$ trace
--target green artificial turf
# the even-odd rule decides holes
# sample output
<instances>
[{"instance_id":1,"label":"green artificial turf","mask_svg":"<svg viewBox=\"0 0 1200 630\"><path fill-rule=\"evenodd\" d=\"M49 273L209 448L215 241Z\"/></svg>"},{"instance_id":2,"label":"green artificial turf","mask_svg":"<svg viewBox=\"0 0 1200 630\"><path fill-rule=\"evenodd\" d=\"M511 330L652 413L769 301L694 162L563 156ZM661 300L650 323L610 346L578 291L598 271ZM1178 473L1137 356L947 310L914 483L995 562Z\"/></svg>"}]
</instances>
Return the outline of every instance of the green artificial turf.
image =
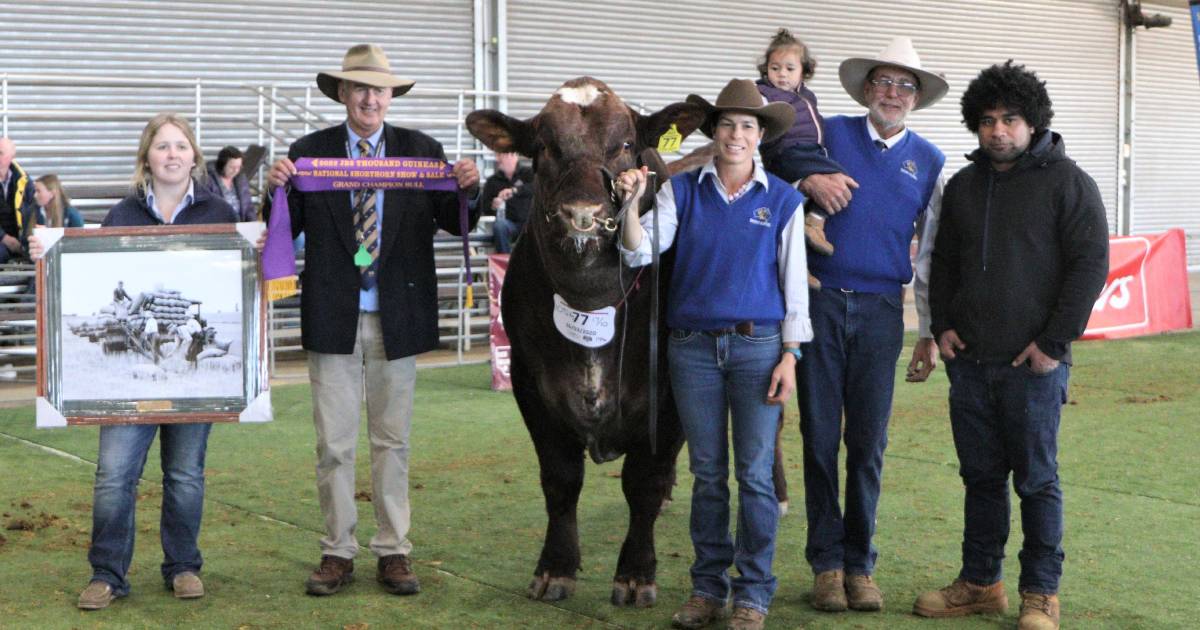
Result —
<instances>
[{"instance_id":1,"label":"green artificial turf","mask_svg":"<svg viewBox=\"0 0 1200 630\"><path fill-rule=\"evenodd\" d=\"M320 599L303 595L303 581L318 561L322 522L314 485L314 442L308 388L302 384L274 389L275 422L264 425L216 425L208 449L206 509L201 537L207 595L197 601L178 602L162 587L157 529L161 492L155 447L139 490L137 548L130 574L134 592L103 611L83 613L73 605L90 574L87 559L97 429L35 430L31 406L0 412L0 628L105 628L181 626L203 628L385 628L398 627L479 628L669 627L670 613L687 597L691 547L687 532L689 476L681 456L676 500L658 520L659 606L650 610L613 608L607 600L627 517L616 464L589 465L579 509L583 564L575 597L556 604L533 602L524 597L546 527L535 456L510 394L490 392L486 365L423 371L419 374L411 462L414 559L424 590L414 598L387 596L374 581L374 560L364 548L357 562L358 581L339 595ZM1188 628L1200 622L1200 472L1200 332L1113 342L1078 344L1060 436L1060 468L1065 498L1067 555L1061 593L1065 628ZM908 612L917 593L947 584L957 573L962 520L962 490L948 424L945 375L940 368L927 384L904 384L901 360L878 518L879 561L876 576L887 601L884 613L818 614L806 604L812 576L805 562L801 446L794 403L789 404L785 444L793 511L781 521L775 565L779 585L768 628L1015 628L1020 520L1015 510L1008 552L1008 615L937 621L918 619ZM359 452L360 542L365 545L374 531L364 422Z\"/></svg>"}]
</instances>

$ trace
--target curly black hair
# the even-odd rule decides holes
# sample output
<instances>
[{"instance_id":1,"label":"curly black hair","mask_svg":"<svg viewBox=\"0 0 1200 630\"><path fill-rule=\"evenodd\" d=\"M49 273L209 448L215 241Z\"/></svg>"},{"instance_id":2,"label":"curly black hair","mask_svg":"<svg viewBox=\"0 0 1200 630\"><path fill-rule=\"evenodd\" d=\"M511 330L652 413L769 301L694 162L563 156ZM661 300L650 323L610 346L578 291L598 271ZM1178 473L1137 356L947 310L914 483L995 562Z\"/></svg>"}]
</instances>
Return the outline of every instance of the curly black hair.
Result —
<instances>
[{"instance_id":1,"label":"curly black hair","mask_svg":"<svg viewBox=\"0 0 1200 630\"><path fill-rule=\"evenodd\" d=\"M986 110L1003 106L1018 112L1036 133L1048 128L1054 114L1051 100L1046 90L1044 81L1038 80L1036 73L1025 69L1025 65L1015 65L1010 58L1004 65L996 64L985 69L969 84L960 101L963 122L972 133L977 133L981 117Z\"/></svg>"},{"instance_id":2,"label":"curly black hair","mask_svg":"<svg viewBox=\"0 0 1200 630\"><path fill-rule=\"evenodd\" d=\"M798 47L800 51L802 74L802 80L807 81L814 75L817 65L817 61L806 44L791 34L789 30L781 27L772 38L764 54L760 59L757 68L760 74L760 78L766 78L769 60L772 54L781 48Z\"/></svg>"}]
</instances>

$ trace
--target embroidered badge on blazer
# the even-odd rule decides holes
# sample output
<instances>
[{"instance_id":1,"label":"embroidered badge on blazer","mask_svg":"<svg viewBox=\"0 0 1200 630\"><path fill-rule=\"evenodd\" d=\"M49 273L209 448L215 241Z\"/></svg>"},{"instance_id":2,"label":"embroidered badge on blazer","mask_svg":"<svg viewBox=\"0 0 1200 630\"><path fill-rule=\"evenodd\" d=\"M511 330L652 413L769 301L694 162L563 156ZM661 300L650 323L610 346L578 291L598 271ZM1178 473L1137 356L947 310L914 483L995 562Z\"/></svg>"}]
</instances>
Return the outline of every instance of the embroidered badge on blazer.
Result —
<instances>
[{"instance_id":1,"label":"embroidered badge on blazer","mask_svg":"<svg viewBox=\"0 0 1200 630\"><path fill-rule=\"evenodd\" d=\"M771 227L770 219L771 217L771 210L766 207L761 207L753 211L750 223L766 227Z\"/></svg>"},{"instance_id":2,"label":"embroidered badge on blazer","mask_svg":"<svg viewBox=\"0 0 1200 630\"><path fill-rule=\"evenodd\" d=\"M913 160L909 159L904 161L902 165L902 171L907 174L915 180L917 179L917 165Z\"/></svg>"}]
</instances>

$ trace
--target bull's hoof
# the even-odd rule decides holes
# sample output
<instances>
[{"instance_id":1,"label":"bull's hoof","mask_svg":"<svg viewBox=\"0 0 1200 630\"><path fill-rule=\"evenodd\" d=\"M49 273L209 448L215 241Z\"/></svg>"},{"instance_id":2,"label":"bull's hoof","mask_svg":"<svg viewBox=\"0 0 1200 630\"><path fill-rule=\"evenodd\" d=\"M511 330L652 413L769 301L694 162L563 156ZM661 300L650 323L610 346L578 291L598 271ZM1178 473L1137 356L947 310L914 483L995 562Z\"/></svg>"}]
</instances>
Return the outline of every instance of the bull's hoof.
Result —
<instances>
[{"instance_id":1,"label":"bull's hoof","mask_svg":"<svg viewBox=\"0 0 1200 630\"><path fill-rule=\"evenodd\" d=\"M786 516L789 510L789 501L785 500L779 502L779 513L780 517Z\"/></svg>"},{"instance_id":2,"label":"bull's hoof","mask_svg":"<svg viewBox=\"0 0 1200 630\"><path fill-rule=\"evenodd\" d=\"M548 572L540 576L536 576L529 585L528 594L530 599L545 601L560 601L568 598L574 593L576 580L570 577L551 577Z\"/></svg>"},{"instance_id":3,"label":"bull's hoof","mask_svg":"<svg viewBox=\"0 0 1200 630\"><path fill-rule=\"evenodd\" d=\"M659 513L660 515L664 513L668 510L672 503L672 499L666 496L660 504Z\"/></svg>"},{"instance_id":4,"label":"bull's hoof","mask_svg":"<svg viewBox=\"0 0 1200 630\"><path fill-rule=\"evenodd\" d=\"M612 605L620 607L632 605L638 608L650 608L656 604L657 596L657 587L655 583L638 583L636 579L624 580L619 579L614 581L611 598Z\"/></svg>"}]
</instances>

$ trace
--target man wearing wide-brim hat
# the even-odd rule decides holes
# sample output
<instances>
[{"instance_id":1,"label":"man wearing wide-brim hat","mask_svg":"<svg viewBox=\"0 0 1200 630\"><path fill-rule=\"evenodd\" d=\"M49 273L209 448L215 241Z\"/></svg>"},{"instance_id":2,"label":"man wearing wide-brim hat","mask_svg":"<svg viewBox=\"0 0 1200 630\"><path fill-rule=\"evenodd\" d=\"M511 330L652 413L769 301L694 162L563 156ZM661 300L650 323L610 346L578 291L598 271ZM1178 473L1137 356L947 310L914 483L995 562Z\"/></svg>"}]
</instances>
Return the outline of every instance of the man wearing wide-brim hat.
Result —
<instances>
[{"instance_id":1,"label":"man wearing wide-brim hat","mask_svg":"<svg viewBox=\"0 0 1200 630\"><path fill-rule=\"evenodd\" d=\"M415 355L437 347L437 292L432 239L437 227L458 235L460 229L457 193L416 190L384 190L307 192L292 189L287 193L293 236L305 233L305 268L301 298L302 342L308 354L317 442L317 488L325 525L320 566L309 576L305 589L312 595L331 595L353 580L353 559L356 553L355 452L362 399L365 390L371 449L372 504L379 527L368 546L379 557L377 578L387 592L403 595L419 592L419 582L411 567L409 542L408 447L415 381ZM340 71L320 72L315 79L322 93L346 107L346 122L305 136L291 145L287 158L278 160L268 173L272 190L287 183L299 158L419 157L446 160L442 145L426 134L384 122L392 98L408 93L415 82L394 75L384 51L377 45L361 44L347 50ZM452 168L459 187L472 197L477 196L479 175L472 160L459 160ZM479 212L472 206L468 222L474 227Z\"/></svg>"},{"instance_id":2,"label":"man wearing wide-brim hat","mask_svg":"<svg viewBox=\"0 0 1200 630\"><path fill-rule=\"evenodd\" d=\"M903 288L915 275L908 251L915 231L920 240L914 288L921 334L909 366L909 381L924 381L936 363L936 349L930 333L927 283L930 251L940 209L944 156L938 148L905 126L909 112L935 105L948 91L945 79L925 69L909 38L897 36L874 58L856 57L843 61L838 72L845 92L869 111L863 116L837 116L826 118L826 141L830 156L845 168L845 174L811 175L801 183L801 190L832 214L825 223L825 235L834 248L832 255L809 255L809 270L822 285L810 291L810 310L815 340L804 347L797 383L804 449L806 511L808 516L806 556L815 576L812 605L822 611L881 610L884 596L873 580L877 551L872 542L894 385L894 370L903 346ZM843 434L847 449L845 505L839 504L838 453Z\"/></svg>"}]
</instances>

